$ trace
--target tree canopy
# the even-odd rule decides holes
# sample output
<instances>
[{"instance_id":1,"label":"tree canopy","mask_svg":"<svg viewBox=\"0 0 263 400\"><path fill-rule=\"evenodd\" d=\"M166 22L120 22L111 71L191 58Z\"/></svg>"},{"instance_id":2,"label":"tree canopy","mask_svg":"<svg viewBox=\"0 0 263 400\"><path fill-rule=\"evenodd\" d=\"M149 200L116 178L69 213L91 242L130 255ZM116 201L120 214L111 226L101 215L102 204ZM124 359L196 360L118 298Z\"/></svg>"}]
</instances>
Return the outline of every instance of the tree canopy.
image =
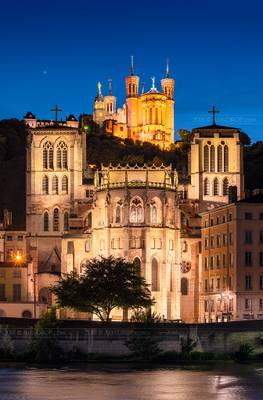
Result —
<instances>
[{"instance_id":1,"label":"tree canopy","mask_svg":"<svg viewBox=\"0 0 263 400\"><path fill-rule=\"evenodd\" d=\"M111 256L91 259L86 266L83 274L79 275L74 272L72 272L61 277L57 285L53 286L51 290L57 297L57 305L60 307L67 307L82 312L87 312L95 314L101 321L109 321L111 311L116 308L128 308L149 307L154 303L149 289L144 278L140 275L140 271L134 263L127 262L122 258L115 258Z\"/></svg>"}]
</instances>

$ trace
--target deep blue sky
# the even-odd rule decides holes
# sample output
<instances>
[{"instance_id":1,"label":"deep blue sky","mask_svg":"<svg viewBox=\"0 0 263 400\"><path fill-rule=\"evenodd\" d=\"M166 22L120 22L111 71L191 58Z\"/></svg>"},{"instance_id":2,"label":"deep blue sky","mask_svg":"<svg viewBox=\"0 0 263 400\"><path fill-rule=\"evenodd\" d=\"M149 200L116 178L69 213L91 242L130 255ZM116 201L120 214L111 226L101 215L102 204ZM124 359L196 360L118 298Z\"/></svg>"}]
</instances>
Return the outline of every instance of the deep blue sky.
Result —
<instances>
[{"instance_id":1,"label":"deep blue sky","mask_svg":"<svg viewBox=\"0 0 263 400\"><path fill-rule=\"evenodd\" d=\"M175 98L175 128L190 128L211 123L207 110L214 104L221 110L217 122L240 127L255 140L261 139L263 132L263 7L260 0L241 1L167 0L163 1L75 0L33 0L0 0L0 47L1 51L0 74L0 118L22 117L27 110L33 111L40 118L51 118L50 108L57 102L64 111L62 116L92 111L97 81L101 80L103 84L102 91L106 92L107 78L112 77L114 90L120 105L124 99L124 77L129 71L129 58L132 53L135 58L136 72L150 87L150 77L154 75L158 81L165 74L165 60L169 56L172 76L176 79Z\"/></svg>"}]
</instances>

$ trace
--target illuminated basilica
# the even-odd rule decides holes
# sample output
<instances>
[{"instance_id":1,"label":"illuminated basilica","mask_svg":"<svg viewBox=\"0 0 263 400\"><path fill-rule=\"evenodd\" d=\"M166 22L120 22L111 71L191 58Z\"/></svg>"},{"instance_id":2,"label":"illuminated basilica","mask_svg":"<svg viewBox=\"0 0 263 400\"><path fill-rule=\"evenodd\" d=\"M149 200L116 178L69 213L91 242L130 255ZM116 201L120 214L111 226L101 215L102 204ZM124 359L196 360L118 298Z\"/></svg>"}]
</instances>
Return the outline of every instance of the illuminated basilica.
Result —
<instances>
[{"instance_id":1,"label":"illuminated basilica","mask_svg":"<svg viewBox=\"0 0 263 400\"><path fill-rule=\"evenodd\" d=\"M95 98L93 118L95 122L104 127L105 131L123 139L128 138L135 140L145 141L153 143L163 149L168 149L174 141L174 90L175 80L170 77L169 68L168 63L166 70L166 77L161 80L161 92L157 89L154 76L151 78L152 84L151 89L145 92L145 83L142 83L140 91L139 77L134 74L133 58L132 58L130 75L125 78L126 94L126 101L122 108L116 109L116 96L113 97L111 79L109 82L109 90L108 95L103 96L101 90L101 83L98 84L98 92Z\"/></svg>"}]
</instances>

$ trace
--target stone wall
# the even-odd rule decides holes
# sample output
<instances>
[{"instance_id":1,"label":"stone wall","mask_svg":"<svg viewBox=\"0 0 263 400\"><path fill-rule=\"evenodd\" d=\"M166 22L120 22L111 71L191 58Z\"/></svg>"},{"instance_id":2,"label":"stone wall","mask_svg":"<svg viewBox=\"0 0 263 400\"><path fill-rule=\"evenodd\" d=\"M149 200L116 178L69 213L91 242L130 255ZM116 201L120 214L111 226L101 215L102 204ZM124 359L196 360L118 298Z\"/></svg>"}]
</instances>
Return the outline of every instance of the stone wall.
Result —
<instances>
[{"instance_id":1,"label":"stone wall","mask_svg":"<svg viewBox=\"0 0 263 400\"><path fill-rule=\"evenodd\" d=\"M157 324L150 328L159 333L161 339L160 346L164 351L181 351L181 342L189 337L197 342L196 351L231 353L239 349L240 344L249 343L254 347L256 352L263 352L263 346L261 346L258 339L263 337L263 321L243 321L239 322L200 324ZM61 328L57 331L57 338L61 347L66 351L77 348L86 353L101 353L115 355L122 355L130 353L125 344L133 330L139 331L147 329L140 324L118 323L104 323L89 321L71 321L67 320L62 322ZM7 333L13 340L17 351L25 351L29 346L34 334L34 320L29 320L6 318L0 318L0 341Z\"/></svg>"}]
</instances>

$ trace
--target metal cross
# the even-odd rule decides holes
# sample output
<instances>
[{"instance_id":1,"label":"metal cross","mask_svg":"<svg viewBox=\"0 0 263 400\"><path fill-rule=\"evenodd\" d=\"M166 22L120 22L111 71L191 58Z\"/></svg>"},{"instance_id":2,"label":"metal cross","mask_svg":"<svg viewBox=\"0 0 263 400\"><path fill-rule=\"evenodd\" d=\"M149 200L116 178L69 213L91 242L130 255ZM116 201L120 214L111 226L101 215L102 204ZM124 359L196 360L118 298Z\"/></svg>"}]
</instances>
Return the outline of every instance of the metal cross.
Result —
<instances>
[{"instance_id":1,"label":"metal cross","mask_svg":"<svg viewBox=\"0 0 263 400\"><path fill-rule=\"evenodd\" d=\"M216 114L220 112L218 109L217 111L215 106L213 106L211 110L208 110L209 113L212 113L213 123L213 125L216 125L216 119L215 121Z\"/></svg>"},{"instance_id":2,"label":"metal cross","mask_svg":"<svg viewBox=\"0 0 263 400\"><path fill-rule=\"evenodd\" d=\"M49 111L51 111L55 113L55 122L57 122L58 112L62 112L64 110L60 109L56 104L54 108Z\"/></svg>"}]
</instances>

